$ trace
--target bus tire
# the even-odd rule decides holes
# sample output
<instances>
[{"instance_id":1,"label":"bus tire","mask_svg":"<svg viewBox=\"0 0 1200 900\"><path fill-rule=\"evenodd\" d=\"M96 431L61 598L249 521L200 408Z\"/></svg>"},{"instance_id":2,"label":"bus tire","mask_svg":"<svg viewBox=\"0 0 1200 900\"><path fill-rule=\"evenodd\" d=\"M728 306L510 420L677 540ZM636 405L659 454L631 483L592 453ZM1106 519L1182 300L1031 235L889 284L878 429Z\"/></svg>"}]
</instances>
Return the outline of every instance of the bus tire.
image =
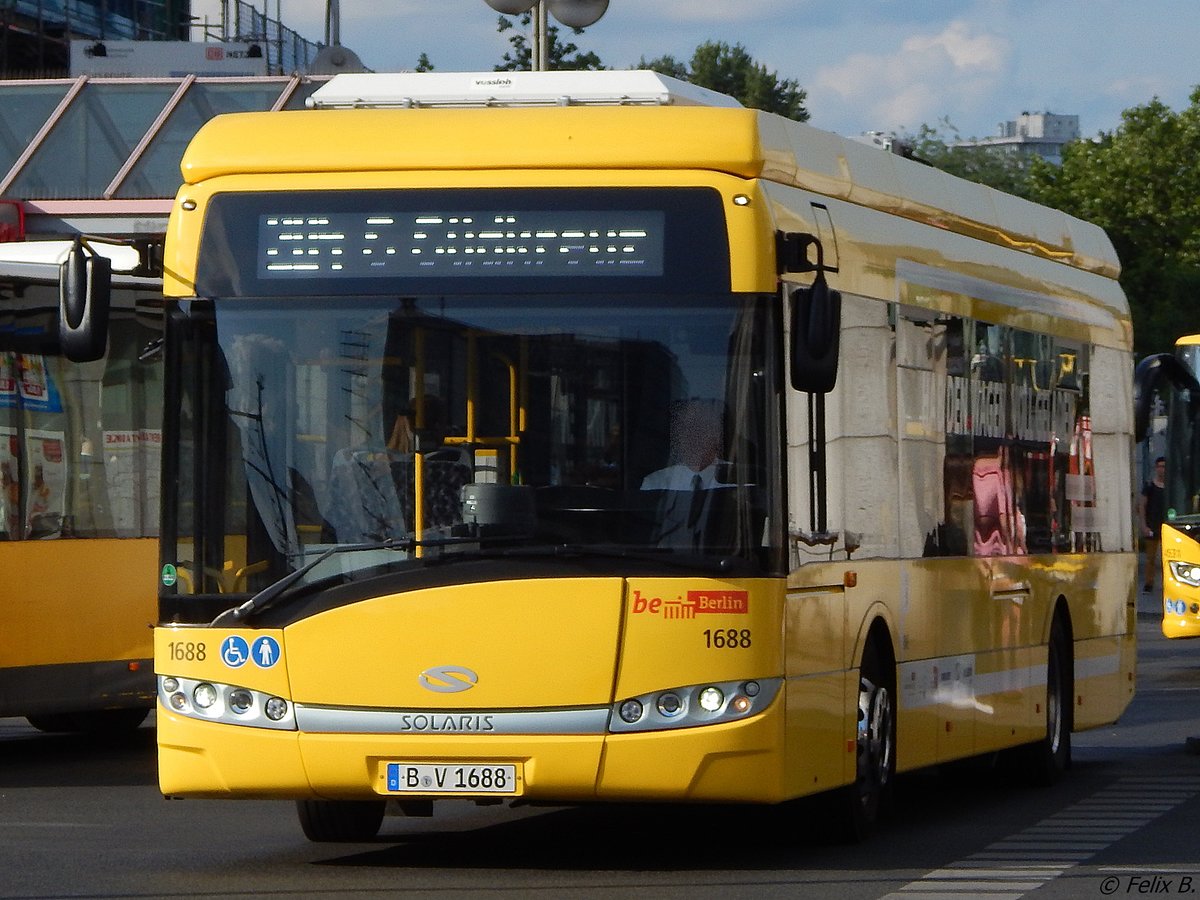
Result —
<instances>
[{"instance_id":1,"label":"bus tire","mask_svg":"<svg viewBox=\"0 0 1200 900\"><path fill-rule=\"evenodd\" d=\"M297 805L298 817L305 836L312 842L360 842L372 839L377 835L384 815L385 801L350 801L298 800Z\"/></svg>"},{"instance_id":2,"label":"bus tire","mask_svg":"<svg viewBox=\"0 0 1200 900\"><path fill-rule=\"evenodd\" d=\"M999 758L999 772L1006 781L1035 787L1045 787L1057 782L1069 767L1071 759L1072 702L1073 694L1071 642L1065 618L1060 614L1053 620L1048 647L1045 710L1046 731L1043 737L1034 742L1001 751Z\"/></svg>"},{"instance_id":3,"label":"bus tire","mask_svg":"<svg viewBox=\"0 0 1200 900\"><path fill-rule=\"evenodd\" d=\"M74 733L98 736L113 736L134 731L145 721L149 714L149 708L125 708L121 709L83 711L67 713L50 713L26 717L29 724L40 731L51 733Z\"/></svg>"},{"instance_id":4,"label":"bus tire","mask_svg":"<svg viewBox=\"0 0 1200 900\"><path fill-rule=\"evenodd\" d=\"M1056 782L1070 766L1073 699L1072 662L1071 642L1062 615L1057 615L1053 621L1048 648L1047 669L1046 736L1026 748L1029 781L1034 785L1047 786Z\"/></svg>"},{"instance_id":5,"label":"bus tire","mask_svg":"<svg viewBox=\"0 0 1200 900\"><path fill-rule=\"evenodd\" d=\"M863 840L873 832L890 794L895 772L895 673L879 637L875 637L869 643L863 657L859 677L856 747L856 780L836 793L838 833L843 840L854 842Z\"/></svg>"}]
</instances>

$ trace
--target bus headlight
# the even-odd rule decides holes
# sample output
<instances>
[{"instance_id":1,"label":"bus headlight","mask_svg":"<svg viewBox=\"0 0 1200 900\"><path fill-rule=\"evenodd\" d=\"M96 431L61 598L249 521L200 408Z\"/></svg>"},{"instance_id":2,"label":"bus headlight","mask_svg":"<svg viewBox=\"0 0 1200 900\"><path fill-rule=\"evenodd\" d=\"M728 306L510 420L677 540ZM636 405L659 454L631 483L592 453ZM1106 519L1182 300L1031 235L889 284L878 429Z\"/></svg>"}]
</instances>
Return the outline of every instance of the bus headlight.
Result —
<instances>
[{"instance_id":1,"label":"bus headlight","mask_svg":"<svg viewBox=\"0 0 1200 900\"><path fill-rule=\"evenodd\" d=\"M622 733L694 727L738 720L763 711L769 706L779 692L782 678L764 678L755 680L704 684L670 688L624 699L613 705L608 726L611 733Z\"/></svg>"},{"instance_id":2,"label":"bus headlight","mask_svg":"<svg viewBox=\"0 0 1200 900\"><path fill-rule=\"evenodd\" d=\"M288 714L289 708L288 702L278 697L272 697L267 700L264 708L266 716L274 722L278 722L284 719Z\"/></svg>"},{"instance_id":3,"label":"bus headlight","mask_svg":"<svg viewBox=\"0 0 1200 900\"><path fill-rule=\"evenodd\" d=\"M193 691L193 702L199 709L206 710L212 708L216 703L218 699L217 690L212 684L206 682L198 684Z\"/></svg>"},{"instance_id":4,"label":"bus headlight","mask_svg":"<svg viewBox=\"0 0 1200 900\"><path fill-rule=\"evenodd\" d=\"M709 712L715 712L720 710L724 702L724 694L718 687L710 686L703 689L699 695L699 701L701 708Z\"/></svg>"},{"instance_id":5,"label":"bus headlight","mask_svg":"<svg viewBox=\"0 0 1200 900\"><path fill-rule=\"evenodd\" d=\"M158 680L158 694L160 703L166 708L182 716L206 721L279 730L297 730L291 703L283 698L243 687L174 676L160 676Z\"/></svg>"},{"instance_id":6,"label":"bus headlight","mask_svg":"<svg viewBox=\"0 0 1200 900\"><path fill-rule=\"evenodd\" d=\"M619 707L618 714L623 721L630 724L636 723L642 717L644 710L643 704L636 699L631 699L623 702Z\"/></svg>"},{"instance_id":7,"label":"bus headlight","mask_svg":"<svg viewBox=\"0 0 1200 900\"><path fill-rule=\"evenodd\" d=\"M1172 576L1178 581L1184 584L1194 587L1200 587L1200 566L1189 562L1170 562L1169 565Z\"/></svg>"},{"instance_id":8,"label":"bus headlight","mask_svg":"<svg viewBox=\"0 0 1200 900\"><path fill-rule=\"evenodd\" d=\"M671 691L662 693L657 699L656 705L660 714L668 718L672 718L680 714L684 708L683 702L677 694Z\"/></svg>"}]
</instances>

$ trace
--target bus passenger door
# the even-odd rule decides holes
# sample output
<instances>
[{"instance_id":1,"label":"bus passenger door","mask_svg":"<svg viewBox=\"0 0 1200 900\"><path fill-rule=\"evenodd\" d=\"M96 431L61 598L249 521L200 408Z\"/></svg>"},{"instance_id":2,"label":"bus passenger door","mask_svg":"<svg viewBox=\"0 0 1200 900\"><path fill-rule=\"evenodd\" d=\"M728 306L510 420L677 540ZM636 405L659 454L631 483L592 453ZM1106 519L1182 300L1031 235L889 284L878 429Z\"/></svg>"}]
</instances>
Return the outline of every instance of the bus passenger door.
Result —
<instances>
[{"instance_id":1,"label":"bus passenger door","mask_svg":"<svg viewBox=\"0 0 1200 900\"><path fill-rule=\"evenodd\" d=\"M788 794L810 793L841 785L852 776L853 755L844 752L846 741L854 738L854 723L845 717L848 691L857 688L857 670L847 673L847 589L839 585L818 584L805 577L805 586L795 585L796 575L813 571L809 569L793 573L786 593L784 635L784 667L786 682L786 745L789 755L785 775ZM825 574L831 574L824 566L814 566Z\"/></svg>"}]
</instances>

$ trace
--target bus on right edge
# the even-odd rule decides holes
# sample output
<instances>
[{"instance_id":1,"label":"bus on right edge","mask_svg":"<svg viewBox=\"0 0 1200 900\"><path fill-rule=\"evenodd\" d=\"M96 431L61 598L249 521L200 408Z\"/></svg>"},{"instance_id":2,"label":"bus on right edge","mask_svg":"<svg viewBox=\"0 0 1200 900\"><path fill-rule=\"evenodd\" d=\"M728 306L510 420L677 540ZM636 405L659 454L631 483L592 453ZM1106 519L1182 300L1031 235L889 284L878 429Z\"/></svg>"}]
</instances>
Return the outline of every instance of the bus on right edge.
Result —
<instances>
[{"instance_id":1,"label":"bus on right edge","mask_svg":"<svg viewBox=\"0 0 1200 900\"><path fill-rule=\"evenodd\" d=\"M1181 337L1177 340L1174 354L1157 354L1144 359L1137 368L1137 434L1140 439L1146 435L1155 393L1161 388L1165 393L1167 410L1165 499L1161 538L1163 605L1162 632L1168 638L1200 637L1200 384L1196 376L1200 355L1200 333Z\"/></svg>"}]
</instances>

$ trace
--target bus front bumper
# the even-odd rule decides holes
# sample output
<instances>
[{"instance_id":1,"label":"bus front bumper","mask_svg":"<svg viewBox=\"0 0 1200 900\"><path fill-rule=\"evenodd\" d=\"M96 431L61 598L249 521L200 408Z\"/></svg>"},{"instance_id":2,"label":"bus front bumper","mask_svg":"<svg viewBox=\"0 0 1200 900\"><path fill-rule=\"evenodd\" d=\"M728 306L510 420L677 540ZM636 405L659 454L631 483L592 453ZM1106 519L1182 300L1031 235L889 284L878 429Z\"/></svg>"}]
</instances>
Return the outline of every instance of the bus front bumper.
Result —
<instances>
[{"instance_id":1,"label":"bus front bumper","mask_svg":"<svg viewBox=\"0 0 1200 900\"><path fill-rule=\"evenodd\" d=\"M330 799L499 799L548 802L664 800L769 803L785 800L783 784L783 704L779 697L764 711L741 721L673 730L620 734L555 735L403 734L319 734L238 726L181 716L160 705L157 713L160 790L169 797ZM491 767L516 774L506 791L454 790L452 783L427 791L396 786L397 767L425 773L476 772Z\"/></svg>"}]
</instances>

